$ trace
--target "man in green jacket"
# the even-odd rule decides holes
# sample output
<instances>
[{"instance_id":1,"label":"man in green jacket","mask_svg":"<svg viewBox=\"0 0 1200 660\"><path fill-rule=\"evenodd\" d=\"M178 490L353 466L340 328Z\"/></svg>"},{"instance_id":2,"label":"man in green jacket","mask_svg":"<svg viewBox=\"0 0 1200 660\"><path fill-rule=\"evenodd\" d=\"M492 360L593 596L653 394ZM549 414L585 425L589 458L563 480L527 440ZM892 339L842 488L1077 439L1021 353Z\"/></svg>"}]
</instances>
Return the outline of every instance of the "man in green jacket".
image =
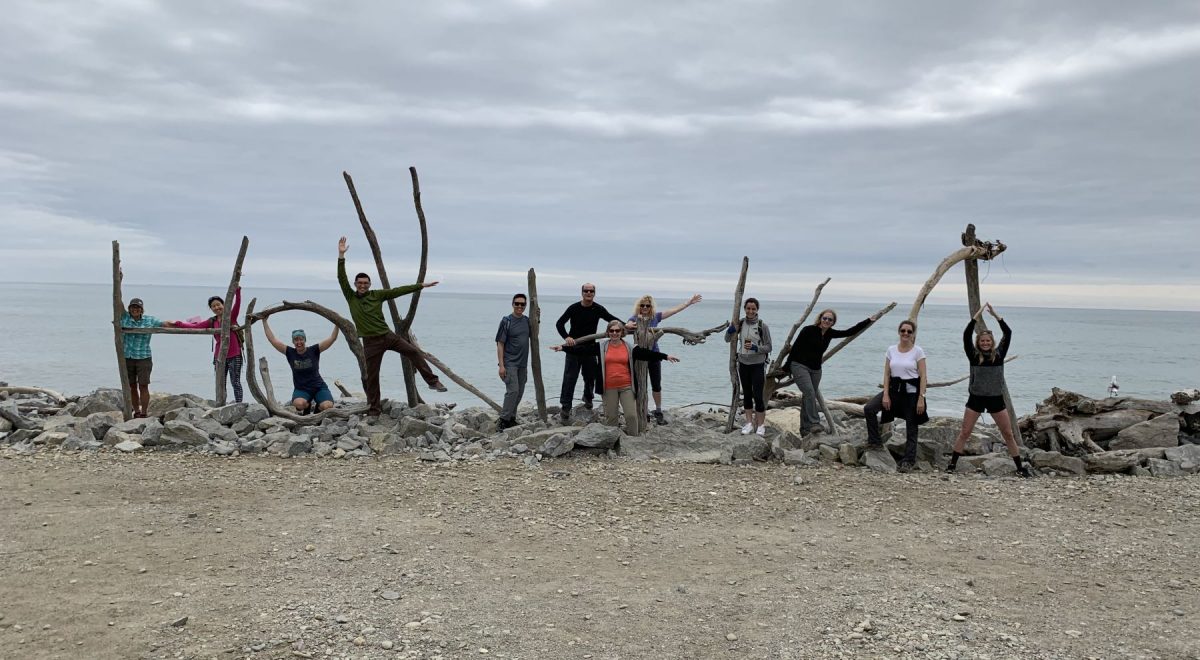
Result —
<instances>
[{"instance_id":1,"label":"man in green jacket","mask_svg":"<svg viewBox=\"0 0 1200 660\"><path fill-rule=\"evenodd\" d=\"M379 290L370 290L371 278L365 273L357 273L352 288L347 277L345 266L345 254L348 249L347 239L343 237L339 240L338 279L357 331L362 340L366 359L367 376L364 385L369 405L369 415L377 416L381 413L380 370L384 353L389 350L393 350L407 357L431 389L440 392L447 390L430 368L420 349L391 330L384 319L382 308L384 302L425 288L438 285L438 281Z\"/></svg>"}]
</instances>

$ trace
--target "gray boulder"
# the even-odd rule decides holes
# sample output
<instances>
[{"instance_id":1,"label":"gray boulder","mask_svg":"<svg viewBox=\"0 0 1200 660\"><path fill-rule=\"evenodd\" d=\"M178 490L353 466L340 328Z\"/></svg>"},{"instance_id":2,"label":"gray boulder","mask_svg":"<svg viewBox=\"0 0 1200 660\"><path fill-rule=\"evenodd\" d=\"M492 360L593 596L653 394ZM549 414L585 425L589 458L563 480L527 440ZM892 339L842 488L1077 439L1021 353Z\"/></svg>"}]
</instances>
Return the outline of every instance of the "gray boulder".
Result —
<instances>
[{"instance_id":1,"label":"gray boulder","mask_svg":"<svg viewBox=\"0 0 1200 660\"><path fill-rule=\"evenodd\" d=\"M786 465L794 465L807 466L817 464L816 460L812 458L802 449L788 449L783 451L782 462Z\"/></svg>"},{"instance_id":2,"label":"gray boulder","mask_svg":"<svg viewBox=\"0 0 1200 660\"><path fill-rule=\"evenodd\" d=\"M1030 461L1035 468L1048 469L1079 475L1085 474L1088 469L1084 460L1076 457L1063 455L1058 452L1039 452L1032 455Z\"/></svg>"},{"instance_id":3,"label":"gray boulder","mask_svg":"<svg viewBox=\"0 0 1200 660\"><path fill-rule=\"evenodd\" d=\"M787 431L783 431L774 437L771 441L771 455L777 460L785 460L786 452L790 450L800 450L804 449L802 438L797 434Z\"/></svg>"},{"instance_id":4,"label":"gray boulder","mask_svg":"<svg viewBox=\"0 0 1200 660\"><path fill-rule=\"evenodd\" d=\"M142 445L132 440L125 440L114 445L114 449L127 453L134 452L142 449Z\"/></svg>"},{"instance_id":5,"label":"gray boulder","mask_svg":"<svg viewBox=\"0 0 1200 660\"><path fill-rule=\"evenodd\" d=\"M1148 461L1148 468L1152 476L1159 477L1173 477L1184 476L1186 473L1179 464L1169 460L1150 458Z\"/></svg>"},{"instance_id":6,"label":"gray boulder","mask_svg":"<svg viewBox=\"0 0 1200 660\"><path fill-rule=\"evenodd\" d=\"M1001 457L989 458L983 462L983 472L989 476L1010 476L1016 474L1016 467L1011 457Z\"/></svg>"},{"instance_id":7,"label":"gray boulder","mask_svg":"<svg viewBox=\"0 0 1200 660\"><path fill-rule=\"evenodd\" d=\"M114 426L124 422L123 413L116 411L109 411L89 414L79 426L82 435L86 436L90 435L94 439L98 441L103 439L108 430Z\"/></svg>"},{"instance_id":8,"label":"gray boulder","mask_svg":"<svg viewBox=\"0 0 1200 660\"><path fill-rule=\"evenodd\" d=\"M849 443L842 443L837 447L839 461L848 466L854 466L858 464L858 451L856 447Z\"/></svg>"},{"instance_id":9,"label":"gray boulder","mask_svg":"<svg viewBox=\"0 0 1200 660\"><path fill-rule=\"evenodd\" d=\"M1132 468L1141 464L1142 456L1135 450L1119 450L1088 454L1083 458L1089 472L1100 473L1120 473L1127 472Z\"/></svg>"},{"instance_id":10,"label":"gray boulder","mask_svg":"<svg viewBox=\"0 0 1200 660\"><path fill-rule=\"evenodd\" d=\"M124 403L122 393L119 389L104 388L96 390L92 393L80 398L73 414L78 417L86 417L94 413L103 412L122 411Z\"/></svg>"},{"instance_id":11,"label":"gray boulder","mask_svg":"<svg viewBox=\"0 0 1200 660\"><path fill-rule=\"evenodd\" d=\"M202 419L205 413L204 409L196 407L178 407L164 412L161 418L163 422L178 421L182 421L192 423Z\"/></svg>"},{"instance_id":12,"label":"gray boulder","mask_svg":"<svg viewBox=\"0 0 1200 660\"><path fill-rule=\"evenodd\" d=\"M400 420L398 430L399 434L405 437L413 437L422 435L427 432L431 432L440 435L441 433L441 428L417 417L407 416Z\"/></svg>"},{"instance_id":13,"label":"gray boulder","mask_svg":"<svg viewBox=\"0 0 1200 660\"><path fill-rule=\"evenodd\" d=\"M864 466L873 471L885 473L895 473L897 468L897 464L891 453L885 449L871 449L864 451L859 459Z\"/></svg>"},{"instance_id":14,"label":"gray boulder","mask_svg":"<svg viewBox=\"0 0 1200 660\"><path fill-rule=\"evenodd\" d=\"M209 439L209 435L188 422L175 420L166 422L160 438L160 444L191 446L205 445Z\"/></svg>"},{"instance_id":15,"label":"gray boulder","mask_svg":"<svg viewBox=\"0 0 1200 660\"><path fill-rule=\"evenodd\" d=\"M1164 458L1177 463L1184 472L1191 473L1200 471L1200 445L1190 444L1169 448L1164 451Z\"/></svg>"},{"instance_id":16,"label":"gray boulder","mask_svg":"<svg viewBox=\"0 0 1200 660\"><path fill-rule=\"evenodd\" d=\"M68 439L73 433L58 431L44 431L32 439L32 445L44 445L50 447L55 447L60 445Z\"/></svg>"},{"instance_id":17,"label":"gray boulder","mask_svg":"<svg viewBox=\"0 0 1200 660\"><path fill-rule=\"evenodd\" d=\"M141 431L139 442L144 445L150 446L163 444L161 437L165 429L163 425L156 419L151 418Z\"/></svg>"},{"instance_id":18,"label":"gray boulder","mask_svg":"<svg viewBox=\"0 0 1200 660\"><path fill-rule=\"evenodd\" d=\"M572 450L575 445L575 441L570 435L559 433L548 438L542 445L539 451L543 456L550 457L558 457L566 454Z\"/></svg>"},{"instance_id":19,"label":"gray boulder","mask_svg":"<svg viewBox=\"0 0 1200 660\"><path fill-rule=\"evenodd\" d=\"M241 454L255 454L260 453L265 450L267 443L264 436L250 438L240 438L238 442L238 448Z\"/></svg>"},{"instance_id":20,"label":"gray boulder","mask_svg":"<svg viewBox=\"0 0 1200 660\"><path fill-rule=\"evenodd\" d=\"M771 451L770 442L765 438L756 434L735 437L730 449L731 459L735 461L761 461L769 458Z\"/></svg>"},{"instance_id":21,"label":"gray boulder","mask_svg":"<svg viewBox=\"0 0 1200 660\"><path fill-rule=\"evenodd\" d=\"M166 395L159 397L153 397L147 411L149 417L161 417L170 411L182 408L197 408L204 410L210 408L205 400L197 396L189 394L180 394L178 395Z\"/></svg>"},{"instance_id":22,"label":"gray boulder","mask_svg":"<svg viewBox=\"0 0 1200 660\"><path fill-rule=\"evenodd\" d=\"M836 447L824 444L820 444L817 448L819 459L826 462L835 462L839 460L840 455L838 450Z\"/></svg>"},{"instance_id":23,"label":"gray boulder","mask_svg":"<svg viewBox=\"0 0 1200 660\"><path fill-rule=\"evenodd\" d=\"M230 426L244 417L250 405L244 402L239 402L212 409L206 412L205 416L224 426Z\"/></svg>"},{"instance_id":24,"label":"gray boulder","mask_svg":"<svg viewBox=\"0 0 1200 660\"><path fill-rule=\"evenodd\" d=\"M712 429L700 428L691 425L677 424L672 426L654 427L645 434L638 436L627 436L622 439L620 446L620 453L634 460L661 460L694 463L729 463L732 454L730 437Z\"/></svg>"},{"instance_id":25,"label":"gray boulder","mask_svg":"<svg viewBox=\"0 0 1200 660\"><path fill-rule=\"evenodd\" d=\"M110 446L115 446L124 442L133 442L137 443L141 446L138 435L119 431L114 428L108 431L103 440L103 444Z\"/></svg>"},{"instance_id":26,"label":"gray boulder","mask_svg":"<svg viewBox=\"0 0 1200 660\"><path fill-rule=\"evenodd\" d=\"M210 443L209 448L212 453L222 456L228 456L233 454L237 451L238 447L236 443L222 440L217 440Z\"/></svg>"},{"instance_id":27,"label":"gray boulder","mask_svg":"<svg viewBox=\"0 0 1200 660\"><path fill-rule=\"evenodd\" d=\"M61 449L74 451L85 450L94 450L104 446L91 435L84 436L72 434L61 444Z\"/></svg>"},{"instance_id":28,"label":"gray boulder","mask_svg":"<svg viewBox=\"0 0 1200 660\"><path fill-rule=\"evenodd\" d=\"M1179 415L1172 413L1167 413L1133 425L1118 431L1116 438L1109 443L1109 450L1149 448L1150 447L1174 447L1179 445L1180 420Z\"/></svg>"},{"instance_id":29,"label":"gray boulder","mask_svg":"<svg viewBox=\"0 0 1200 660\"><path fill-rule=\"evenodd\" d=\"M612 449L621 438L621 433L618 428L597 423L589 423L574 436L574 446L604 449Z\"/></svg>"},{"instance_id":30,"label":"gray boulder","mask_svg":"<svg viewBox=\"0 0 1200 660\"><path fill-rule=\"evenodd\" d=\"M289 433L284 437L268 445L268 451L282 457L295 457L308 453L312 450L313 442L311 437L306 436L292 435Z\"/></svg>"},{"instance_id":31,"label":"gray boulder","mask_svg":"<svg viewBox=\"0 0 1200 660\"><path fill-rule=\"evenodd\" d=\"M555 426L548 428L532 432L529 432L523 429L509 429L508 437L512 443L521 443L531 447L536 447L540 446L553 436L561 434L573 437L582 430L581 427L569 426ZM517 430L516 434L510 433Z\"/></svg>"},{"instance_id":32,"label":"gray boulder","mask_svg":"<svg viewBox=\"0 0 1200 660\"><path fill-rule=\"evenodd\" d=\"M270 417L270 413L265 407L260 404L250 404L247 408L244 414L244 420L253 425Z\"/></svg>"},{"instance_id":33,"label":"gray boulder","mask_svg":"<svg viewBox=\"0 0 1200 660\"><path fill-rule=\"evenodd\" d=\"M111 427L112 430L132 434L141 434L146 427L151 424L159 424L158 420L151 418L133 418L133 419L118 422Z\"/></svg>"}]
</instances>

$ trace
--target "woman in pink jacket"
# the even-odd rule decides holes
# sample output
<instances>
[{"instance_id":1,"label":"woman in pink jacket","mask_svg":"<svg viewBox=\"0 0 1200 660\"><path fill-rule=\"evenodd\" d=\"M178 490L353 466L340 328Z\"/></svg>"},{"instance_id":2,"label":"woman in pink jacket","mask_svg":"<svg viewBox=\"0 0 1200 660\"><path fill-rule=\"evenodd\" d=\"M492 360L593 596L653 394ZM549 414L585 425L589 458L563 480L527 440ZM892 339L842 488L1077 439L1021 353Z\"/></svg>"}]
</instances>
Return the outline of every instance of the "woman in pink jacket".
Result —
<instances>
[{"instance_id":1,"label":"woman in pink jacket","mask_svg":"<svg viewBox=\"0 0 1200 660\"><path fill-rule=\"evenodd\" d=\"M243 402L243 391L241 381L241 372L243 364L242 346L239 337L239 332L230 332L225 371L233 390L235 402ZM184 321L176 322L175 326L182 328L219 328L221 324L221 319L225 306L224 300L219 296L213 296L208 299L208 306L215 316L199 321ZM231 326L239 326L237 319L240 311L241 299L241 290L240 285L235 292L230 318ZM213 363L215 368L219 347L219 336L213 336Z\"/></svg>"}]
</instances>

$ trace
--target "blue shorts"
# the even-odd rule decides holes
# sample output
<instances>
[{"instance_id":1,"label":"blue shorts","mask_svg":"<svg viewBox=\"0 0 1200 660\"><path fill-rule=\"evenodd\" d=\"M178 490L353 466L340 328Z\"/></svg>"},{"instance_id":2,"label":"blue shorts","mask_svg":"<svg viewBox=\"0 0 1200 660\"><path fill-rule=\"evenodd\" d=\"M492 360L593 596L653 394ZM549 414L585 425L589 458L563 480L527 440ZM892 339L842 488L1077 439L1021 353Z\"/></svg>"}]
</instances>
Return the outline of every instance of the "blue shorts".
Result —
<instances>
[{"instance_id":1,"label":"blue shorts","mask_svg":"<svg viewBox=\"0 0 1200 660\"><path fill-rule=\"evenodd\" d=\"M334 401L331 392L326 385L314 391L298 389L294 389L292 396L292 400L299 399L303 399L310 402L315 399L318 405L326 401Z\"/></svg>"}]
</instances>

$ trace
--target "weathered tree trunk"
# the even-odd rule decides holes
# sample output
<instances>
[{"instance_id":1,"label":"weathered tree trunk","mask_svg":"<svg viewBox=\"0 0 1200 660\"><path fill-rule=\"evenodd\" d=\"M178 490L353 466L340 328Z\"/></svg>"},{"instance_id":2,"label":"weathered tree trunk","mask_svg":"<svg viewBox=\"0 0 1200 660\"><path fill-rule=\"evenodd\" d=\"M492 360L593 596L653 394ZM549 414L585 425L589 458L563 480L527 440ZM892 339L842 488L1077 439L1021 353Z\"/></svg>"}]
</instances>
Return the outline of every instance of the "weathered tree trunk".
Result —
<instances>
[{"instance_id":1,"label":"weathered tree trunk","mask_svg":"<svg viewBox=\"0 0 1200 660\"><path fill-rule=\"evenodd\" d=\"M352 178L349 173L344 171L343 176L351 196L359 219L373 256L380 279L381 288L391 288L390 283L382 257L377 237L366 216ZM415 371L407 358L401 356L406 393L409 406L414 406L422 402L415 381ZM389 299L388 306L392 322L397 334L410 340L411 338L400 332L404 325L404 321L400 316L395 299ZM424 274L423 263L420 273ZM423 255L426 249L423 244ZM363 386L367 389L365 380Z\"/></svg>"},{"instance_id":2,"label":"weathered tree trunk","mask_svg":"<svg viewBox=\"0 0 1200 660\"><path fill-rule=\"evenodd\" d=\"M66 400L63 395L55 391L45 388L29 386L0 386L0 392L12 394L38 394L46 396L52 399L59 404L65 404Z\"/></svg>"},{"instance_id":3,"label":"weathered tree trunk","mask_svg":"<svg viewBox=\"0 0 1200 660\"><path fill-rule=\"evenodd\" d=\"M544 422L548 420L544 383L542 376L539 333L540 329L540 307L538 299L535 269L530 268L528 272L528 306L527 313L530 319L530 356L539 418Z\"/></svg>"},{"instance_id":4,"label":"weathered tree trunk","mask_svg":"<svg viewBox=\"0 0 1200 660\"><path fill-rule=\"evenodd\" d=\"M937 267L934 272L922 287L913 303L908 319L915 323L927 297L940 280L943 275L959 262L968 259L976 259L989 260L1005 251L1006 247L1002 242L983 242L976 240L973 245L963 247L947 256Z\"/></svg>"},{"instance_id":5,"label":"weathered tree trunk","mask_svg":"<svg viewBox=\"0 0 1200 660\"><path fill-rule=\"evenodd\" d=\"M220 327L216 365L216 402L218 406L226 405L226 373L227 354L229 347L230 324L237 319L231 319L233 297L240 282L240 277L244 260L249 244L248 237L243 236L232 274L220 320Z\"/></svg>"},{"instance_id":6,"label":"weathered tree trunk","mask_svg":"<svg viewBox=\"0 0 1200 660\"><path fill-rule=\"evenodd\" d=\"M124 420L132 419L132 405L129 389L130 385L124 353L124 343L123 330L121 322L125 310L122 295L122 276L120 264L119 242L115 240L112 243L113 265L113 304L114 316L113 320L115 345L122 395L123 409L122 409Z\"/></svg>"},{"instance_id":7,"label":"weathered tree trunk","mask_svg":"<svg viewBox=\"0 0 1200 660\"><path fill-rule=\"evenodd\" d=\"M981 300L979 284L979 268L977 259L968 259L963 262L968 297L969 311L972 319L981 308ZM1018 416L1005 382L1002 393L1010 420L1015 426ZM975 224L968 224L965 231L962 235L962 242L964 246L973 246L977 244ZM988 329L984 315L980 314L975 328L977 333ZM1019 434L1016 441L1021 442Z\"/></svg>"},{"instance_id":8,"label":"weathered tree trunk","mask_svg":"<svg viewBox=\"0 0 1200 660\"><path fill-rule=\"evenodd\" d=\"M729 353L729 369L732 387L731 403L725 427L727 433L733 430L736 413L739 407L740 381L737 368L737 348L736 341L730 342ZM734 292L733 309L731 325L736 323L740 316L749 262L748 257L744 256L738 281Z\"/></svg>"},{"instance_id":9,"label":"weathered tree trunk","mask_svg":"<svg viewBox=\"0 0 1200 660\"><path fill-rule=\"evenodd\" d=\"M649 362L642 360L634 360L636 391L636 404L638 423L636 434L644 433L648 428L648 409L649 391L648 372ZM634 345L648 350L652 348L657 336L649 327L649 319L639 315L636 319L636 328L634 332Z\"/></svg>"}]
</instances>

